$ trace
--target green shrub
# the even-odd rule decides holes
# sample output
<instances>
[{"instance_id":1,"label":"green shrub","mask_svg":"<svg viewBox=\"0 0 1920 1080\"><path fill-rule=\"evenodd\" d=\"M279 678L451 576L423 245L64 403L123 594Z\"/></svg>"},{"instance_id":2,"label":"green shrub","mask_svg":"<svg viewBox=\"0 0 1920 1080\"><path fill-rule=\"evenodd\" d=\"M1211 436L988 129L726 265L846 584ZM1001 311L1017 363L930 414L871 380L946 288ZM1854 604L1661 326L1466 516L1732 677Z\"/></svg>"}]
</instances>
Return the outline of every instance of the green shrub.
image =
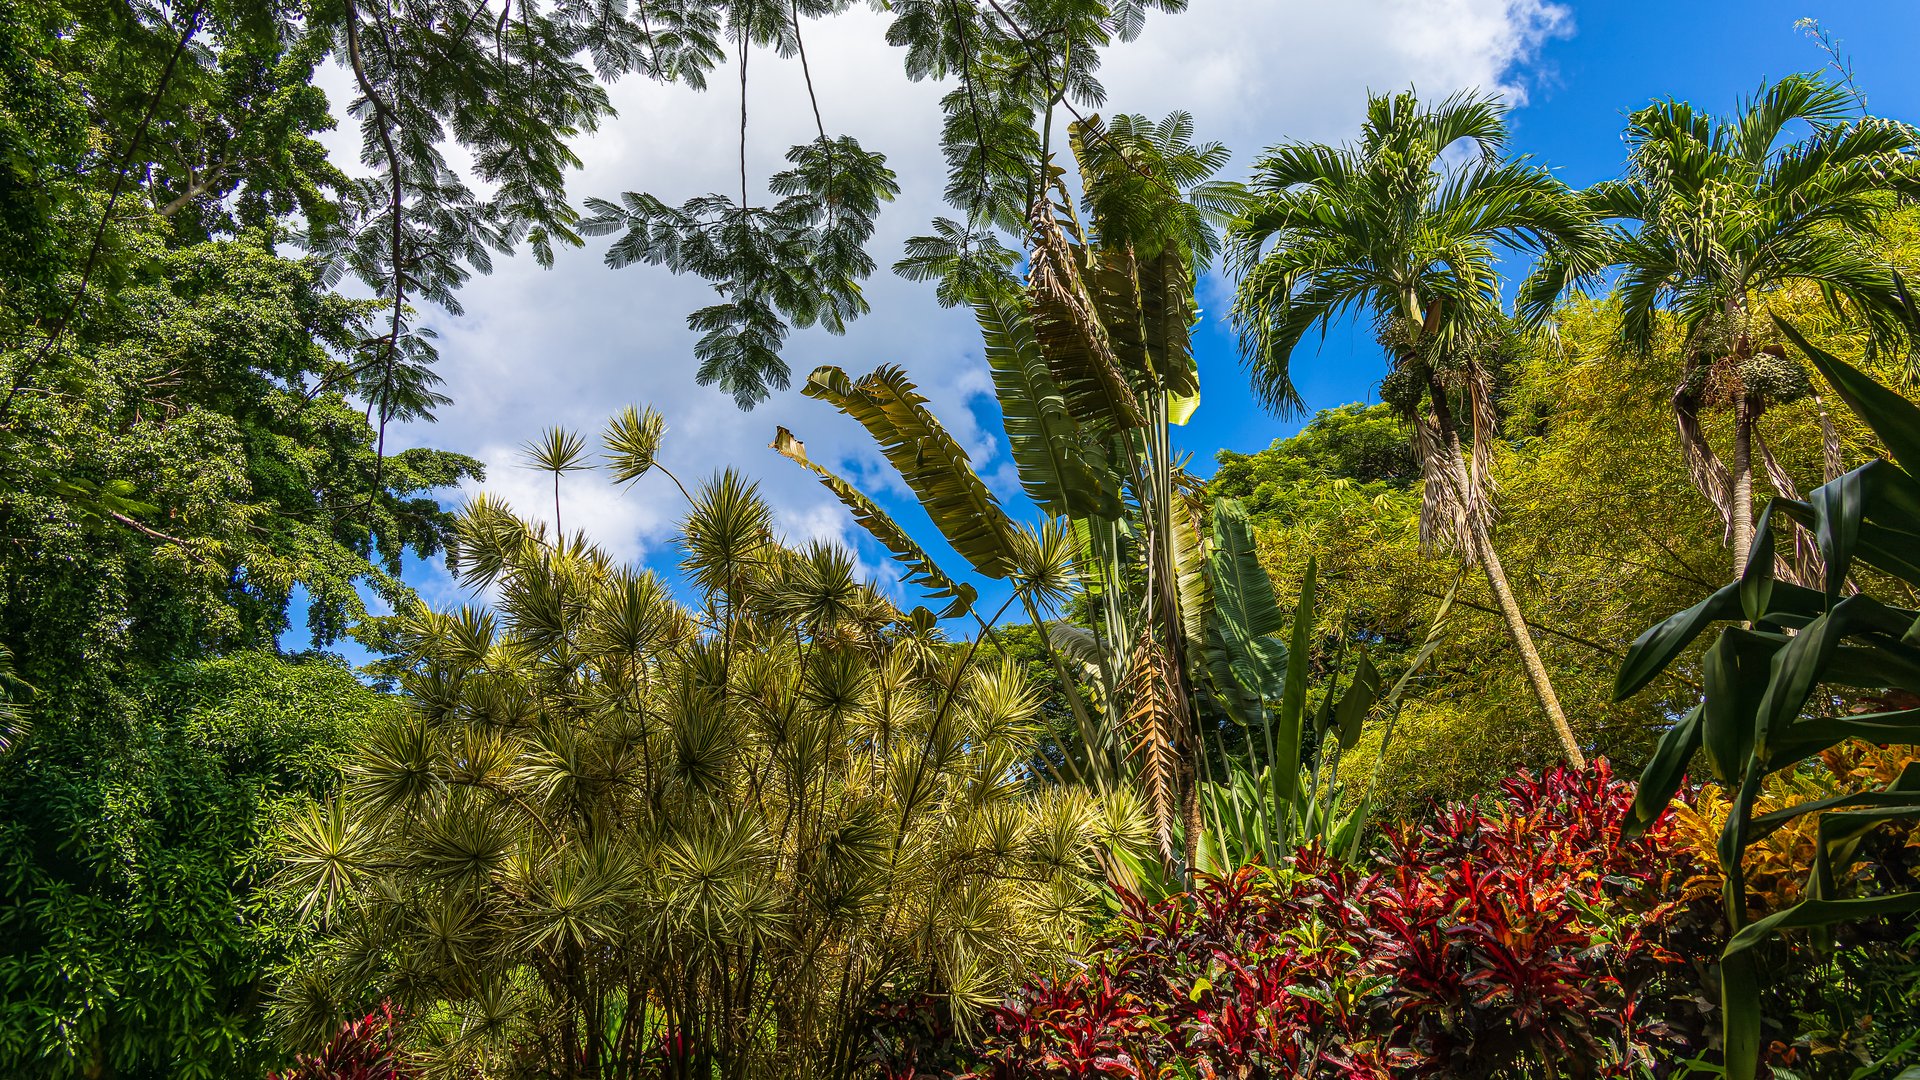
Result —
<instances>
[{"instance_id":1,"label":"green shrub","mask_svg":"<svg viewBox=\"0 0 1920 1080\"><path fill-rule=\"evenodd\" d=\"M262 1016L273 968L300 947L299 934L264 891L265 837L279 816L333 789L339 777L338 753L355 727L391 700L364 687L339 662L250 652L199 663L122 695L117 716L37 716L29 738L0 760L0 1076L190 1078L259 1075L282 1056Z\"/></svg>"}]
</instances>

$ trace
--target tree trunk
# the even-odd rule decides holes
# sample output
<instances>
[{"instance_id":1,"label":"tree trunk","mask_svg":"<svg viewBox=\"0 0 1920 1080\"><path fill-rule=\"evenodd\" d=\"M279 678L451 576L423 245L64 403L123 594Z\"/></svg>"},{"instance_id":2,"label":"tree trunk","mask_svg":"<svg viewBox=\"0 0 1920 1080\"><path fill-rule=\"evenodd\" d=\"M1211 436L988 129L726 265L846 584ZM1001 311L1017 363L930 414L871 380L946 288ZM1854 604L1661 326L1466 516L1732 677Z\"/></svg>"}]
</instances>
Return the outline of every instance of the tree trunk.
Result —
<instances>
[{"instance_id":1,"label":"tree trunk","mask_svg":"<svg viewBox=\"0 0 1920 1080\"><path fill-rule=\"evenodd\" d=\"M1459 436L1444 389L1436 377L1429 376L1429 391L1435 424L1441 436L1439 452L1447 456L1445 464L1455 487L1453 505L1457 543L1465 557L1479 561L1521 658L1522 665L1536 699L1553 726L1569 763L1577 770L1585 771L1586 763L1504 571L1476 501Z\"/></svg>"},{"instance_id":2,"label":"tree trunk","mask_svg":"<svg viewBox=\"0 0 1920 1080\"><path fill-rule=\"evenodd\" d=\"M1755 411L1744 397L1736 409L1734 446L1732 466L1731 521L1734 577L1744 575L1754 534L1752 500L1753 469L1752 464L1752 443L1756 418Z\"/></svg>"},{"instance_id":3,"label":"tree trunk","mask_svg":"<svg viewBox=\"0 0 1920 1080\"><path fill-rule=\"evenodd\" d=\"M1182 809L1184 832L1183 857L1189 881L1196 871L1201 837L1204 827L1200 804L1200 777L1192 762L1192 754L1183 766Z\"/></svg>"},{"instance_id":4,"label":"tree trunk","mask_svg":"<svg viewBox=\"0 0 1920 1080\"><path fill-rule=\"evenodd\" d=\"M1479 549L1478 558L1515 644L1520 653L1523 668L1539 703L1553 725L1568 760L1575 769L1585 771L1587 763L1560 703L1490 538L1484 529L1476 524L1473 528L1473 536Z\"/></svg>"}]
</instances>

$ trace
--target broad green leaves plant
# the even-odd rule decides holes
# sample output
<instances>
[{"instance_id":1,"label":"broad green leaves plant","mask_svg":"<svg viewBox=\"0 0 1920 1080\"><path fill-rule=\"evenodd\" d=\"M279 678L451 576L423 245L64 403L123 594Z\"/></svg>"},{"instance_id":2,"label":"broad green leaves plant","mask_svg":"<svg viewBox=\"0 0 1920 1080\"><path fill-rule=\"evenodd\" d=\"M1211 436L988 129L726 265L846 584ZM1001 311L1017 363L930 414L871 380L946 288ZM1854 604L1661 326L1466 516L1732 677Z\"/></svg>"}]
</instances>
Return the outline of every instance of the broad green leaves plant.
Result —
<instances>
[{"instance_id":1,"label":"broad green leaves plant","mask_svg":"<svg viewBox=\"0 0 1920 1080\"><path fill-rule=\"evenodd\" d=\"M300 922L270 889L275 828L339 787L341 754L356 729L393 704L334 660L296 660L250 651L201 661L144 680L128 674L119 710L84 723L61 714L43 717L24 742L0 754L0 1074L66 1080L109 1075L211 1080L261 1075L284 1062L284 1050L258 1004L272 994L279 969L306 948ZM73 701L63 694L50 703L64 711Z\"/></svg>"},{"instance_id":2,"label":"broad green leaves plant","mask_svg":"<svg viewBox=\"0 0 1920 1080\"><path fill-rule=\"evenodd\" d=\"M1043 640L1062 683L1083 687L1096 709L1069 693L1080 743L1065 759L1066 772L1105 793L1132 786L1152 816L1164 866L1191 864L1200 833L1196 764L1201 737L1192 708L1208 605L1199 506L1172 452L1169 426L1187 421L1200 398L1190 336L1199 313L1193 295L1194 267L1219 244L1213 230L1239 188L1208 179L1225 161L1218 145L1194 145L1190 118L1177 113L1158 125L1123 116L1108 129L1097 117L1072 125L1070 142L1081 171L1082 197L1076 211L1057 166L1038 167L1026 214L1028 273L1024 288L997 274L978 275L974 304L1019 481L1050 522L1027 535L1058 537L1059 560L1035 558L1047 545L1019 542L1021 533L903 373L890 365L855 380L833 366L816 370L805 389L864 425L945 538L977 574L1010 581L1037 629L1064 594L1044 565L1069 566L1092 614L1089 627L1047 626ZM907 548L898 527L841 479L806 462L934 596L954 596L945 574L929 574L924 554ZM941 260L930 243L922 269L931 276ZM943 250L960 260L958 233Z\"/></svg>"},{"instance_id":3,"label":"broad green leaves plant","mask_svg":"<svg viewBox=\"0 0 1920 1080\"><path fill-rule=\"evenodd\" d=\"M1722 974L1727 1072L1735 1080L1754 1077L1761 1050L1758 969L1753 949L1775 933L1920 910L1920 892L1863 893L1843 884L1861 839L1880 825L1920 818L1920 772L1911 768L1886 785L1755 816L1762 781L1853 737L1879 743L1920 742L1920 710L1910 704L1920 692L1920 612L1879 600L1865 589L1897 581L1909 592L1920 584L1920 482L1911 470L1920 458L1920 409L1836 357L1812 345L1788 322L1778 326L1895 457L1870 462L1818 488L1805 502L1776 497L1761 514L1743 574L1705 600L1644 632L1622 663L1615 692L1621 698L1640 690L1713 625L1726 622L1706 652L1702 702L1673 726L1643 773L1630 825L1643 830L1654 822L1679 790L1690 763L1700 757L1714 779L1735 793L1720 844L1726 916L1736 931L1725 952ZM1764 834L1806 814L1820 814L1814 863L1802 901L1751 919L1742 854ZM1775 520L1796 521L1816 536L1826 573L1817 589L1775 581Z\"/></svg>"}]
</instances>

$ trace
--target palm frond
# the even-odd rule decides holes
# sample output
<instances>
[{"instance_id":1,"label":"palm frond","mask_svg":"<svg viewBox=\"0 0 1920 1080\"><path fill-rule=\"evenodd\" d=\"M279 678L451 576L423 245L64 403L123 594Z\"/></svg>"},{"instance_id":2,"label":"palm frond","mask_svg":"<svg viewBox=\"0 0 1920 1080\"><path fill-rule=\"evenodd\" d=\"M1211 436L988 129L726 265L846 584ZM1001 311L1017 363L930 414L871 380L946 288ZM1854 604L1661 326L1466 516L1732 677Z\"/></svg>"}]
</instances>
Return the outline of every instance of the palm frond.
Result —
<instances>
[{"instance_id":1,"label":"palm frond","mask_svg":"<svg viewBox=\"0 0 1920 1080\"><path fill-rule=\"evenodd\" d=\"M1855 98L1846 88L1818 75L1794 74L1764 86L1756 97L1745 102L1737 109L1738 116L1729 133L1728 149L1757 169L1765 165L1776 143L1792 123L1800 121L1820 127L1841 122L1851 116L1856 106Z\"/></svg>"}]
</instances>

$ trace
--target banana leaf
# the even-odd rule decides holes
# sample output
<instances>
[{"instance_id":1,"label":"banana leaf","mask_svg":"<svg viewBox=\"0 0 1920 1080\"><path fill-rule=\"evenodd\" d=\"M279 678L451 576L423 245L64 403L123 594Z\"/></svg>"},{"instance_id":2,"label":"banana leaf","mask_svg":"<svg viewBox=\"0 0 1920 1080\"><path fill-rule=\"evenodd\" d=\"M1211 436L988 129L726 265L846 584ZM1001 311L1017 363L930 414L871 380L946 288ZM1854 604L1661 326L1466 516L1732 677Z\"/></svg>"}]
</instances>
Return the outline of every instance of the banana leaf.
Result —
<instances>
[{"instance_id":1,"label":"banana leaf","mask_svg":"<svg viewBox=\"0 0 1920 1080\"><path fill-rule=\"evenodd\" d=\"M1281 699L1289 654L1277 636L1286 625L1265 570L1260 564L1249 519L1238 499L1217 499L1212 511L1213 547L1207 562L1211 604L1207 629L1207 659L1213 689L1236 722L1248 727L1261 723L1266 706Z\"/></svg>"},{"instance_id":2,"label":"banana leaf","mask_svg":"<svg viewBox=\"0 0 1920 1080\"><path fill-rule=\"evenodd\" d=\"M1123 511L1105 447L1075 420L1037 342L1023 301L1019 297L990 295L976 303L975 309L1008 440L1008 449L1026 494L1047 514L1057 516L1115 518Z\"/></svg>"},{"instance_id":3,"label":"banana leaf","mask_svg":"<svg viewBox=\"0 0 1920 1080\"><path fill-rule=\"evenodd\" d=\"M1013 526L995 498L973 470L969 456L926 407L926 400L898 366L884 365L855 383L837 366L818 367L802 389L807 396L828 401L867 429L950 545L982 575L1003 579L1014 566Z\"/></svg>"},{"instance_id":4,"label":"banana leaf","mask_svg":"<svg viewBox=\"0 0 1920 1080\"><path fill-rule=\"evenodd\" d=\"M1310 557L1305 573L1298 604L1294 612L1292 632L1278 714L1271 720L1275 727L1273 759L1275 812L1278 817L1295 809L1299 799L1301 745L1311 640L1314 619L1316 563Z\"/></svg>"},{"instance_id":5,"label":"banana leaf","mask_svg":"<svg viewBox=\"0 0 1920 1080\"><path fill-rule=\"evenodd\" d=\"M815 474L822 484L848 507L857 523L869 532L905 569L903 582L921 589L930 599L946 599L950 601L940 612L940 618L955 618L970 609L978 596L970 585L953 580L934 561L884 510L850 483L808 459L803 443L783 426L778 428L771 448Z\"/></svg>"}]
</instances>

